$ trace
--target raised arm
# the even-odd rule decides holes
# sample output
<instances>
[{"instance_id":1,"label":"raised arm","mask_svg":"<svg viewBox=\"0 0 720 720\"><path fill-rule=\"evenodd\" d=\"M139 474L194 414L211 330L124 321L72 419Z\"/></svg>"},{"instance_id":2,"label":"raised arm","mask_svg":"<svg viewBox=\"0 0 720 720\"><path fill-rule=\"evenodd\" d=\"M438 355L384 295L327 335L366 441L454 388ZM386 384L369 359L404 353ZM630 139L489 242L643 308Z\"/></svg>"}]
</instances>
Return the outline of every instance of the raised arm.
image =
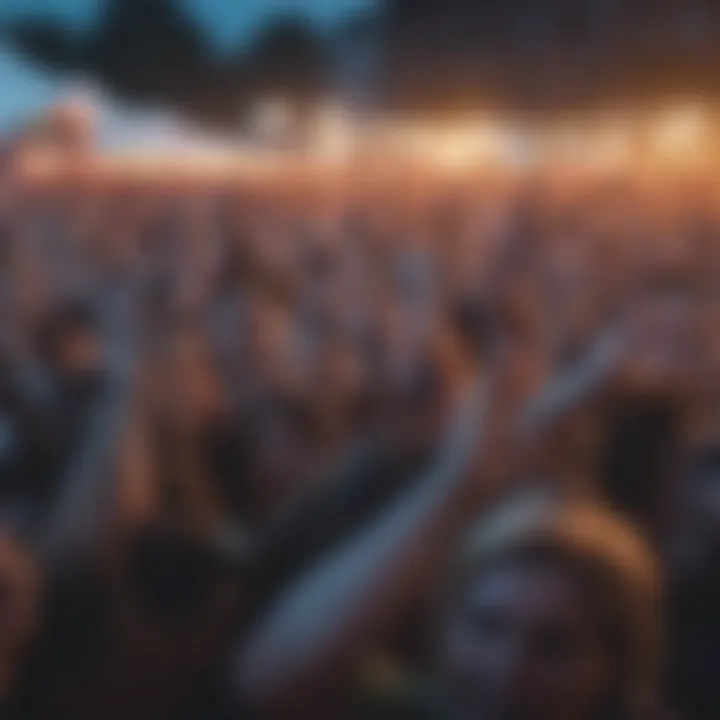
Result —
<instances>
[{"instance_id":1,"label":"raised arm","mask_svg":"<svg viewBox=\"0 0 720 720\"><path fill-rule=\"evenodd\" d=\"M686 366L682 360L683 354L690 345L690 323L686 306L674 304L663 297L650 299L631 308L625 320L601 336L584 359L551 379L534 400L530 401L520 419L518 434L520 441L537 443L574 412L585 407L602 393L627 381L634 390L652 391L659 388L676 386L686 380Z\"/></svg>"},{"instance_id":2,"label":"raised arm","mask_svg":"<svg viewBox=\"0 0 720 720\"><path fill-rule=\"evenodd\" d=\"M381 643L406 603L431 585L459 531L478 508L478 484L470 478L473 461L484 446L489 394L487 387L477 387L465 398L433 464L408 493L403 494L372 526L340 548L337 552L306 575L282 599L245 643L234 669L234 683L239 697L255 711L273 717L302 716L306 712L321 718L337 696L337 691L352 680L355 671L367 652Z\"/></svg>"},{"instance_id":3,"label":"raised arm","mask_svg":"<svg viewBox=\"0 0 720 720\"><path fill-rule=\"evenodd\" d=\"M371 438L350 450L339 465L333 468L314 490L301 499L291 510L259 538L253 553L254 557L253 591L254 607L261 610L319 558L364 527L386 508L391 499L398 496L417 476L420 458L399 457L392 447L381 438Z\"/></svg>"},{"instance_id":4,"label":"raised arm","mask_svg":"<svg viewBox=\"0 0 720 720\"><path fill-rule=\"evenodd\" d=\"M103 302L103 313L106 332L107 364L107 381L94 410L88 433L68 471L58 499L40 539L41 548L49 563L58 566L86 560L103 546L118 512L121 495L119 479L123 468L136 471L142 450L138 431L135 400L135 348L130 329L131 317L129 296L114 294Z\"/></svg>"},{"instance_id":5,"label":"raised arm","mask_svg":"<svg viewBox=\"0 0 720 720\"><path fill-rule=\"evenodd\" d=\"M617 372L626 352L628 342L624 333L612 332L599 340L586 357L573 366L552 377L535 398L531 399L520 416L518 435L520 442L537 442L575 411L585 406L604 390Z\"/></svg>"},{"instance_id":6,"label":"raised arm","mask_svg":"<svg viewBox=\"0 0 720 720\"><path fill-rule=\"evenodd\" d=\"M495 401L503 392L502 372L494 375L492 384L475 390L464 402L431 468L371 525L299 581L266 617L240 653L234 676L237 692L253 708L272 717L288 717L309 712L314 717L333 716L331 706L343 692L362 659L380 644L405 605L430 587L458 535L508 475L503 459L525 452L570 413L594 397L613 378L626 352L626 334L618 332L603 338L584 361L555 379L508 425L500 413L489 420L490 397ZM482 470L482 481L471 470Z\"/></svg>"}]
</instances>

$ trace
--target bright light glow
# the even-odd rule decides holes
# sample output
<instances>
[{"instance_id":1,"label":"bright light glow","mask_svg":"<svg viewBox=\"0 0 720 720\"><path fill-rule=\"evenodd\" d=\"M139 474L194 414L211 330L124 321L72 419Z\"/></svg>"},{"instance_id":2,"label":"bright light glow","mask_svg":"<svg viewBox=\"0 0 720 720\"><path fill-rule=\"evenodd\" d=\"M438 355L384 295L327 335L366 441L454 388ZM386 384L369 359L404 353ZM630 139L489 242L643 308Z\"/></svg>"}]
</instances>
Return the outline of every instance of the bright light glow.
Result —
<instances>
[{"instance_id":1,"label":"bright light glow","mask_svg":"<svg viewBox=\"0 0 720 720\"><path fill-rule=\"evenodd\" d=\"M479 123L477 124L444 131L434 138L430 137L429 147L431 159L441 167L451 170L458 170L469 169L497 161L500 155L502 146L502 129L489 123Z\"/></svg>"},{"instance_id":2,"label":"bright light glow","mask_svg":"<svg viewBox=\"0 0 720 720\"><path fill-rule=\"evenodd\" d=\"M426 124L414 122L403 122L396 119L376 127L375 136L376 140L389 155L426 164L445 171L457 173L492 164L506 162L510 164L513 147L512 142L515 136L512 130L500 123L486 120L466 121L457 125L436 127Z\"/></svg>"},{"instance_id":3,"label":"bright light glow","mask_svg":"<svg viewBox=\"0 0 720 720\"><path fill-rule=\"evenodd\" d=\"M357 131L350 115L342 108L331 103L327 103L319 106L315 112L313 136L310 149L314 159L323 163L336 164L341 164L349 160L354 150L357 137Z\"/></svg>"},{"instance_id":4,"label":"bright light glow","mask_svg":"<svg viewBox=\"0 0 720 720\"><path fill-rule=\"evenodd\" d=\"M619 168L632 164L633 147L634 143L632 125L619 120L606 125L598 132L594 149L593 158L596 164L608 168Z\"/></svg>"},{"instance_id":5,"label":"bright light glow","mask_svg":"<svg viewBox=\"0 0 720 720\"><path fill-rule=\"evenodd\" d=\"M497 168L526 169L537 166L575 169L592 172L639 172L658 165L680 168L703 161L711 162L719 115L710 108L683 105L650 115L639 112L604 113L592 118L519 125L498 116L467 117L456 122L434 123L389 116L360 121L340 105L329 101L320 103L297 126L307 129L303 136L297 131L290 107L280 99L269 99L258 104L253 118L263 137L252 134L244 140L205 134L164 113L123 114L100 97L91 104L100 112L99 150L85 159L84 169L106 177L115 174L136 174L145 178L199 177L246 178L293 176L316 169L320 177L328 171L347 168L405 172L409 167L456 175ZM25 172L36 176L58 171L59 159L38 154L39 148L30 148L24 160ZM287 141L293 136L299 140L291 147Z\"/></svg>"},{"instance_id":6,"label":"bright light glow","mask_svg":"<svg viewBox=\"0 0 720 720\"><path fill-rule=\"evenodd\" d=\"M658 121L653 133L653 149L657 156L663 159L674 160L683 160L695 158L703 152L703 144L707 139L708 119L702 108L693 106L674 109L663 114Z\"/></svg>"}]
</instances>

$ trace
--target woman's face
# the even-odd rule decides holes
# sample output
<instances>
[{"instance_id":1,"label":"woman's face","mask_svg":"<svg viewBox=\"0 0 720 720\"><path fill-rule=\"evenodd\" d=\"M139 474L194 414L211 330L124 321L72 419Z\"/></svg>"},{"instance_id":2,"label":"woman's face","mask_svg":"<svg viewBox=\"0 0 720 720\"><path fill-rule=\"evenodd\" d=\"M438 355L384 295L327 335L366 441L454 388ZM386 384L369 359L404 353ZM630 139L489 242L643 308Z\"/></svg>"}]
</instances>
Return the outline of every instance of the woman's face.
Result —
<instances>
[{"instance_id":1,"label":"woman's face","mask_svg":"<svg viewBox=\"0 0 720 720\"><path fill-rule=\"evenodd\" d=\"M460 716L485 720L596 720L599 710L607 699L610 684L611 662L601 633L591 612L589 599L569 573L548 564L516 562L487 570L470 581L451 610L441 638L441 668L443 679Z\"/></svg>"}]
</instances>

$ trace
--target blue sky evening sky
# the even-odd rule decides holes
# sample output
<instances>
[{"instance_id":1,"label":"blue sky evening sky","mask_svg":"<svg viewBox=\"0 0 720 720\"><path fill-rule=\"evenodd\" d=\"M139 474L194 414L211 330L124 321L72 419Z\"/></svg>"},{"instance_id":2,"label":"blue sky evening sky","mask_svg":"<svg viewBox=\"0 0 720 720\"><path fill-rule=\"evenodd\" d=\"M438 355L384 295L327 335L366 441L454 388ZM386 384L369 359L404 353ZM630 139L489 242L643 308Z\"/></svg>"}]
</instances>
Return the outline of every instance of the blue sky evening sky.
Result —
<instances>
[{"instance_id":1,"label":"blue sky evening sky","mask_svg":"<svg viewBox=\"0 0 720 720\"><path fill-rule=\"evenodd\" d=\"M250 38L257 29L275 16L291 13L303 15L322 27L337 21L353 12L373 5L375 0L183 0L220 49L234 45L240 40ZM62 88L56 79L29 68L15 56L10 56L0 45L0 131L28 116L35 114L44 106L55 101ZM23 17L28 15L53 16L80 27L91 25L104 0L0 0L0 22L13 17Z\"/></svg>"}]
</instances>

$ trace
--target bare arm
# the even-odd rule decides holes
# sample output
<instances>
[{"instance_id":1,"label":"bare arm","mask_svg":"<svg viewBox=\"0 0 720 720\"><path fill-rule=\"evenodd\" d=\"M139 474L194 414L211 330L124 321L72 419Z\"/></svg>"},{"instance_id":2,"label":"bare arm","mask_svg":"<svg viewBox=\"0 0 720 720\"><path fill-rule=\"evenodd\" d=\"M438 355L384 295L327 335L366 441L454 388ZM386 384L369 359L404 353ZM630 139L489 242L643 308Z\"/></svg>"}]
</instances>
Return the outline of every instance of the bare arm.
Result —
<instances>
[{"instance_id":1,"label":"bare arm","mask_svg":"<svg viewBox=\"0 0 720 720\"><path fill-rule=\"evenodd\" d=\"M486 476L491 475L492 460L503 453L503 443L493 444L489 431L499 431L487 423L487 396L481 393L462 409L434 464L408 493L403 494L375 523L300 581L274 609L241 654L235 676L240 694L262 712L283 718L306 707L317 716L329 709L318 706L332 703L332 689L339 690L352 676L359 661L378 645L404 605L430 586L461 530L493 492L494 483L467 483L479 441ZM601 342L583 363L556 379L527 406L509 440L521 448L539 441L552 427L601 389L620 361L622 344L612 338Z\"/></svg>"},{"instance_id":2,"label":"bare arm","mask_svg":"<svg viewBox=\"0 0 720 720\"><path fill-rule=\"evenodd\" d=\"M108 301L104 310L107 335L107 382L94 410L88 433L69 469L62 487L61 496L52 511L47 527L40 540L42 550L52 564L60 566L80 560L97 551L106 537L118 507L120 492L118 483L121 449L137 450L124 445L128 437L127 432L134 417L134 352L128 330L129 324L127 298L114 298Z\"/></svg>"},{"instance_id":3,"label":"bare arm","mask_svg":"<svg viewBox=\"0 0 720 720\"><path fill-rule=\"evenodd\" d=\"M552 378L536 397L529 402L521 415L518 431L520 441L532 442L537 440L553 429L570 414L586 404L605 388L620 364L625 352L625 341L620 333L612 333L599 341L586 358L575 366Z\"/></svg>"},{"instance_id":4,"label":"bare arm","mask_svg":"<svg viewBox=\"0 0 720 720\"><path fill-rule=\"evenodd\" d=\"M259 712L281 717L297 714L299 708L319 716L330 708L321 706L332 702L333 690L348 682L367 651L379 644L406 602L431 585L465 521L477 511L477 486L467 480L485 422L487 406L487 390L476 389L458 414L435 462L411 491L402 496L378 521L299 581L271 613L243 649L234 671L238 695Z\"/></svg>"},{"instance_id":5,"label":"bare arm","mask_svg":"<svg viewBox=\"0 0 720 720\"><path fill-rule=\"evenodd\" d=\"M338 466L331 468L327 476L317 485L318 489L309 493L259 539L253 553L255 560L252 566L258 570L253 576L254 607L262 609L322 556L365 527L387 508L390 502L408 488L416 478L419 469L425 466L428 453L410 457L399 455L389 443L383 442L384 438L372 438L349 451Z\"/></svg>"}]
</instances>

